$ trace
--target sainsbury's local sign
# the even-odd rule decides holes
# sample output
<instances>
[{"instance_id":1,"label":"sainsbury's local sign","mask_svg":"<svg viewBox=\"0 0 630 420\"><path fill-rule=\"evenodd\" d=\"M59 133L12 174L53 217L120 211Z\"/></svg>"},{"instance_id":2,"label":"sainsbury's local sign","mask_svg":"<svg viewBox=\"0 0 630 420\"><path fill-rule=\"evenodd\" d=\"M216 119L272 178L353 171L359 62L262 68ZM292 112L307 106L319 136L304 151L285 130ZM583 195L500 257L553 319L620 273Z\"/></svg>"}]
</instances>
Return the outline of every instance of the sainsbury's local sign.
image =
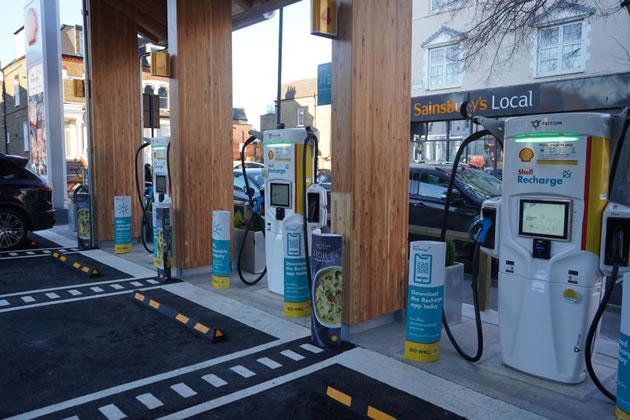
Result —
<instances>
[{"instance_id":1,"label":"sainsbury's local sign","mask_svg":"<svg viewBox=\"0 0 630 420\"><path fill-rule=\"evenodd\" d=\"M462 119L459 109L463 101L470 102L474 114L491 117L517 116L530 114L619 108L625 106L630 99L630 73L576 79L480 90L416 97L411 99L411 122L436 121Z\"/></svg>"}]
</instances>

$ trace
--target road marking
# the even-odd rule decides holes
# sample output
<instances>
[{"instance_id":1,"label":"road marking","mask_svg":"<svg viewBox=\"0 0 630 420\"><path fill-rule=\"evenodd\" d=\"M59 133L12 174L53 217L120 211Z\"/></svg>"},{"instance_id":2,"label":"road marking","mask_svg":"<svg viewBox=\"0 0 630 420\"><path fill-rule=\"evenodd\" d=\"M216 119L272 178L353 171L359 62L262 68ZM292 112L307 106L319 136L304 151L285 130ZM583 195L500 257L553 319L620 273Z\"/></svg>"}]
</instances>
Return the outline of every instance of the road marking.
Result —
<instances>
[{"instance_id":1,"label":"road marking","mask_svg":"<svg viewBox=\"0 0 630 420\"><path fill-rule=\"evenodd\" d=\"M18 256L18 253L12 252L10 252L9 255L12 256Z\"/></svg>"},{"instance_id":2,"label":"road marking","mask_svg":"<svg viewBox=\"0 0 630 420\"><path fill-rule=\"evenodd\" d=\"M227 384L227 382L217 376L213 374L209 374L202 376L202 379L210 384L216 388L223 386Z\"/></svg>"},{"instance_id":3,"label":"road marking","mask_svg":"<svg viewBox=\"0 0 630 420\"><path fill-rule=\"evenodd\" d=\"M323 349L320 348L316 346L312 345L308 343L306 343L299 346L303 349L313 353L316 354L323 352Z\"/></svg>"},{"instance_id":4,"label":"road marking","mask_svg":"<svg viewBox=\"0 0 630 420\"><path fill-rule=\"evenodd\" d=\"M31 251L27 251L26 254L29 255L35 255L35 253Z\"/></svg>"},{"instance_id":5,"label":"road marking","mask_svg":"<svg viewBox=\"0 0 630 420\"><path fill-rule=\"evenodd\" d=\"M13 260L29 258L38 258L47 257L50 255L42 254L26 255L22 255L16 254L15 256L0 258L0 260L4 259L9 260ZM67 252L63 255L68 255L75 254L78 252Z\"/></svg>"},{"instance_id":6,"label":"road marking","mask_svg":"<svg viewBox=\"0 0 630 420\"><path fill-rule=\"evenodd\" d=\"M109 404L98 409L108 420L119 420L127 417L118 407L113 404Z\"/></svg>"},{"instance_id":7,"label":"road marking","mask_svg":"<svg viewBox=\"0 0 630 420\"><path fill-rule=\"evenodd\" d=\"M47 250L43 250L43 254L51 254L51 251Z\"/></svg>"},{"instance_id":8,"label":"road marking","mask_svg":"<svg viewBox=\"0 0 630 420\"><path fill-rule=\"evenodd\" d=\"M5 420L16 420L26 418L31 418L43 416L74 407L134 389L142 387L213 366L282 345L292 340L277 340L247 349L209 360L156 375L106 389L47 406L11 417ZM87 296L85 299L90 299L103 297L106 295ZM116 293L128 293L128 291Z\"/></svg>"},{"instance_id":9,"label":"road marking","mask_svg":"<svg viewBox=\"0 0 630 420\"><path fill-rule=\"evenodd\" d=\"M80 419L77 415L73 415L75 416L68 417L62 420L80 420Z\"/></svg>"},{"instance_id":10,"label":"road marking","mask_svg":"<svg viewBox=\"0 0 630 420\"><path fill-rule=\"evenodd\" d=\"M99 285L105 285L111 283L120 283L137 279L133 277L126 279L117 279L86 283L76 284L56 287L50 288L39 289L17 292L5 294L0 295L0 298L7 297L18 296L26 294L30 294L41 293L52 291L57 291L71 289L82 287L94 286ZM141 281L145 278L140 278Z\"/></svg>"},{"instance_id":11,"label":"road marking","mask_svg":"<svg viewBox=\"0 0 630 420\"><path fill-rule=\"evenodd\" d=\"M171 420L181 419L191 417L256 394L305 376L337 363L337 359L342 355L338 355L296 371L290 373L247 388L232 393L188 408L178 412L172 413L162 418ZM350 350L348 353L355 350Z\"/></svg>"},{"instance_id":12,"label":"road marking","mask_svg":"<svg viewBox=\"0 0 630 420\"><path fill-rule=\"evenodd\" d=\"M50 299L58 299L61 297L57 294L52 292L50 293L46 293L46 296Z\"/></svg>"},{"instance_id":13,"label":"road marking","mask_svg":"<svg viewBox=\"0 0 630 420\"><path fill-rule=\"evenodd\" d=\"M229 369L236 373L245 378L248 378L256 375L255 373L248 369L240 365L237 365L232 367Z\"/></svg>"},{"instance_id":14,"label":"road marking","mask_svg":"<svg viewBox=\"0 0 630 420\"><path fill-rule=\"evenodd\" d=\"M179 384L172 385L170 388L184 398L188 398L192 396L197 395L197 393L185 384L183 383L177 383Z\"/></svg>"},{"instance_id":15,"label":"road marking","mask_svg":"<svg viewBox=\"0 0 630 420\"><path fill-rule=\"evenodd\" d=\"M276 369L282 366L281 364L267 357L264 357L256 360L258 362L270 368L271 369Z\"/></svg>"},{"instance_id":16,"label":"road marking","mask_svg":"<svg viewBox=\"0 0 630 420\"><path fill-rule=\"evenodd\" d=\"M124 286L120 286L122 285L115 283L117 284L111 284L110 287L114 289L119 290L124 289Z\"/></svg>"},{"instance_id":17,"label":"road marking","mask_svg":"<svg viewBox=\"0 0 630 420\"><path fill-rule=\"evenodd\" d=\"M295 361L299 361L305 358L304 357L304 356L290 350L285 350L279 353L286 357L287 357Z\"/></svg>"},{"instance_id":18,"label":"road marking","mask_svg":"<svg viewBox=\"0 0 630 420\"><path fill-rule=\"evenodd\" d=\"M35 301L35 300L32 296L28 295L29 296L24 296L20 298L26 303L30 303Z\"/></svg>"},{"instance_id":19,"label":"road marking","mask_svg":"<svg viewBox=\"0 0 630 420\"><path fill-rule=\"evenodd\" d=\"M146 408L150 410L163 406L163 403L152 394L150 393L147 393L136 396L136 399L143 404Z\"/></svg>"},{"instance_id":20,"label":"road marking","mask_svg":"<svg viewBox=\"0 0 630 420\"><path fill-rule=\"evenodd\" d=\"M0 307L3 306L8 306L10 305L8 301L4 299L0 300Z\"/></svg>"},{"instance_id":21,"label":"road marking","mask_svg":"<svg viewBox=\"0 0 630 420\"><path fill-rule=\"evenodd\" d=\"M58 247L69 248L76 247L77 243L76 239L72 240L62 235L56 233L50 230L46 230L42 231L37 231L37 235L42 237L58 245Z\"/></svg>"},{"instance_id":22,"label":"road marking","mask_svg":"<svg viewBox=\"0 0 630 420\"><path fill-rule=\"evenodd\" d=\"M96 287L91 287L90 290L95 291L93 292L99 293L104 291L101 287L95 286Z\"/></svg>"},{"instance_id":23,"label":"road marking","mask_svg":"<svg viewBox=\"0 0 630 420\"><path fill-rule=\"evenodd\" d=\"M142 283L137 281L132 281L131 284L136 287L141 287L142 285Z\"/></svg>"},{"instance_id":24,"label":"road marking","mask_svg":"<svg viewBox=\"0 0 630 420\"><path fill-rule=\"evenodd\" d=\"M83 293L79 291L75 289L74 289L67 291L73 296L83 295L81 294Z\"/></svg>"},{"instance_id":25,"label":"road marking","mask_svg":"<svg viewBox=\"0 0 630 420\"><path fill-rule=\"evenodd\" d=\"M158 284L159 282L157 280L151 279L147 279L149 280L145 280L149 283L154 284Z\"/></svg>"}]
</instances>

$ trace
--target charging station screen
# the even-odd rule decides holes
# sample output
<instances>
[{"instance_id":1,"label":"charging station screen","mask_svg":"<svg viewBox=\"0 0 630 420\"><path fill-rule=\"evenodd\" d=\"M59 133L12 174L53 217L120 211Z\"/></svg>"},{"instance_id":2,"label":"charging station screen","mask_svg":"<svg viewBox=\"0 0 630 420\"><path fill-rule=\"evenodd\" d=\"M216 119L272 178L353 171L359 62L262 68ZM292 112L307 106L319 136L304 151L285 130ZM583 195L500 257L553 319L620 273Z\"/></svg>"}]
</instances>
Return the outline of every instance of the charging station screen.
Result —
<instances>
[{"instance_id":1,"label":"charging station screen","mask_svg":"<svg viewBox=\"0 0 630 420\"><path fill-rule=\"evenodd\" d=\"M271 206L282 207L290 207L290 185L282 183L270 183Z\"/></svg>"},{"instance_id":2,"label":"charging station screen","mask_svg":"<svg viewBox=\"0 0 630 420\"><path fill-rule=\"evenodd\" d=\"M155 189L156 193L166 193L166 176L158 175L156 175L156 182Z\"/></svg>"},{"instance_id":3,"label":"charging station screen","mask_svg":"<svg viewBox=\"0 0 630 420\"><path fill-rule=\"evenodd\" d=\"M568 240L570 202L562 201L530 200L522 199L520 203L519 235L564 240Z\"/></svg>"}]
</instances>

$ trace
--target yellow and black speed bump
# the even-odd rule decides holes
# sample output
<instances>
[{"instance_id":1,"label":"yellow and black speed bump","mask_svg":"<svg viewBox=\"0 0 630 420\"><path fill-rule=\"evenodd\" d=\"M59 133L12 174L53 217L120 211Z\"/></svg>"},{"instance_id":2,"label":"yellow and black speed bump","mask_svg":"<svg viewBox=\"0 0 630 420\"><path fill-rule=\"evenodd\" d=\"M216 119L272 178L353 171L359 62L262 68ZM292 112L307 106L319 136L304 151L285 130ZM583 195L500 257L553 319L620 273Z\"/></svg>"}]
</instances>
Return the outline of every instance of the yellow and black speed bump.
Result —
<instances>
[{"instance_id":1,"label":"yellow and black speed bump","mask_svg":"<svg viewBox=\"0 0 630 420\"><path fill-rule=\"evenodd\" d=\"M52 258L61 262L68 265L76 270L89 276L90 277L96 277L101 275L100 271L94 268L82 264L76 259L71 256L56 251L51 254Z\"/></svg>"},{"instance_id":2,"label":"yellow and black speed bump","mask_svg":"<svg viewBox=\"0 0 630 420\"><path fill-rule=\"evenodd\" d=\"M131 296L133 301L155 310L159 313L181 325L185 326L195 333L210 339L212 343L214 343L225 340L225 335L221 329L210 327L203 324L189 317L178 312L173 309L154 300L149 297L144 295L138 291L134 291Z\"/></svg>"},{"instance_id":3,"label":"yellow and black speed bump","mask_svg":"<svg viewBox=\"0 0 630 420\"><path fill-rule=\"evenodd\" d=\"M324 385L323 392L325 396L336 401L336 402L345 406L354 412L361 416L370 418L376 420L396 420L396 417L390 415L376 408L362 400L351 396L329 385Z\"/></svg>"}]
</instances>

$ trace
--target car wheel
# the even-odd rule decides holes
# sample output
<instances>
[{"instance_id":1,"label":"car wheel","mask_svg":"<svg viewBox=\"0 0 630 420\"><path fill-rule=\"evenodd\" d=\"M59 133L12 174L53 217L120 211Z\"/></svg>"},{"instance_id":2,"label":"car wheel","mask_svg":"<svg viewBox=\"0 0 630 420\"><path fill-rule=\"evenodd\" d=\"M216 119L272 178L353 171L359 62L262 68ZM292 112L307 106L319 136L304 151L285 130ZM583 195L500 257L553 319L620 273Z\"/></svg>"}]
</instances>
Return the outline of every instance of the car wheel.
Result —
<instances>
[{"instance_id":1,"label":"car wheel","mask_svg":"<svg viewBox=\"0 0 630 420\"><path fill-rule=\"evenodd\" d=\"M20 247L26 239L28 231L26 219L21 213L12 209L0 209L0 251L12 250Z\"/></svg>"}]
</instances>

